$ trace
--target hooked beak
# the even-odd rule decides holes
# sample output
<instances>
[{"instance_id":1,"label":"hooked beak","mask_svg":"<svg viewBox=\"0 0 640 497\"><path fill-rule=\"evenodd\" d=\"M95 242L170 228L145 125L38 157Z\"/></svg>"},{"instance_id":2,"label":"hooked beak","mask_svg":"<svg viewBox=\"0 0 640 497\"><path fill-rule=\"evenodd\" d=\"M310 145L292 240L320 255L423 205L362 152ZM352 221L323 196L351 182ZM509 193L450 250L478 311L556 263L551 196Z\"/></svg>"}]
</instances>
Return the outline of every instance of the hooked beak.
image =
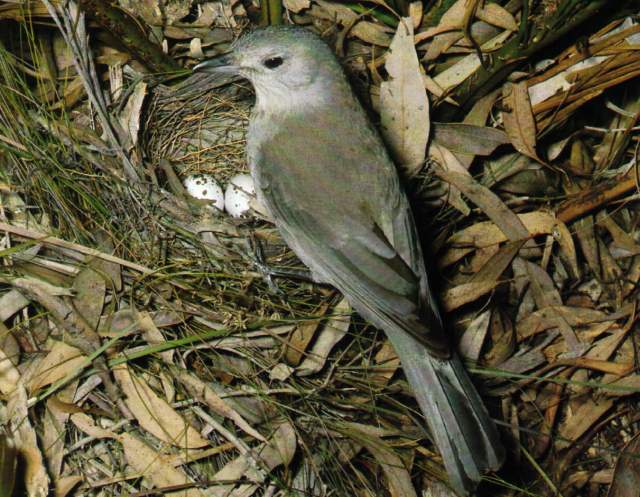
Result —
<instances>
[{"instance_id":1,"label":"hooked beak","mask_svg":"<svg viewBox=\"0 0 640 497\"><path fill-rule=\"evenodd\" d=\"M234 62L232 54L228 53L214 57L201 63L196 65L193 69L194 72L215 73L238 74L239 68Z\"/></svg>"}]
</instances>

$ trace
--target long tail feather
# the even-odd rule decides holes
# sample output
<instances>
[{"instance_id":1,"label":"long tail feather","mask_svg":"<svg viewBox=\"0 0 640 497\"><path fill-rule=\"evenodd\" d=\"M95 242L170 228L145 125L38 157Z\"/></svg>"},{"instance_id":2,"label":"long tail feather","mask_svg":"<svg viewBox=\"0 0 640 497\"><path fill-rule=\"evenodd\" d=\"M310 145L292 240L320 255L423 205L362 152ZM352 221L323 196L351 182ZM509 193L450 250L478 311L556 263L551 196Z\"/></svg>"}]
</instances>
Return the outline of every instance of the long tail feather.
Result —
<instances>
[{"instance_id":1,"label":"long tail feather","mask_svg":"<svg viewBox=\"0 0 640 497\"><path fill-rule=\"evenodd\" d=\"M453 489L461 495L467 495L475 489L483 474L489 471L496 470L501 466L504 456L504 450L493 422L459 358L455 356L448 360L441 360L431 357L422 344L401 330L385 330L399 357L405 374L428 423L435 442L439 449Z\"/></svg>"}]
</instances>

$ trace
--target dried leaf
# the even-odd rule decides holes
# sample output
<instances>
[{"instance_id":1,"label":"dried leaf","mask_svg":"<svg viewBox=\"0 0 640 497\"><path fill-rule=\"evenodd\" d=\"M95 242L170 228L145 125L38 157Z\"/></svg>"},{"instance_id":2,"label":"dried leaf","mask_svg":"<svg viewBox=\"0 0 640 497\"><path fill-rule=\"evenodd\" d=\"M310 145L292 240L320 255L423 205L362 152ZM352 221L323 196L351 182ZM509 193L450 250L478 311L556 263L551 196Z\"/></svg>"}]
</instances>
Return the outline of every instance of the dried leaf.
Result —
<instances>
[{"instance_id":1,"label":"dried leaf","mask_svg":"<svg viewBox=\"0 0 640 497\"><path fill-rule=\"evenodd\" d=\"M476 16L477 18L489 24L511 31L516 31L518 28L517 22L511 13L503 7L496 3L487 3L476 11Z\"/></svg>"},{"instance_id":2,"label":"dried leaf","mask_svg":"<svg viewBox=\"0 0 640 497\"><path fill-rule=\"evenodd\" d=\"M321 370L324 366L332 349L344 336L347 332L350 325L351 307L344 297L335 307L332 311L330 316L322 328L311 350L297 369L296 374L299 376L307 376L315 373Z\"/></svg>"},{"instance_id":3,"label":"dried leaf","mask_svg":"<svg viewBox=\"0 0 640 497\"><path fill-rule=\"evenodd\" d=\"M106 293L106 283L103 277L94 269L93 264L85 266L75 278L74 283L75 296L73 300L73 307L92 328L96 330L101 315Z\"/></svg>"},{"instance_id":4,"label":"dried leaf","mask_svg":"<svg viewBox=\"0 0 640 497\"><path fill-rule=\"evenodd\" d=\"M5 353L4 348L0 346L0 391L6 399L9 396L17 386L21 376L19 371L13 363L9 355Z\"/></svg>"},{"instance_id":5,"label":"dried leaf","mask_svg":"<svg viewBox=\"0 0 640 497\"><path fill-rule=\"evenodd\" d=\"M409 176L413 175L423 166L430 129L429 102L423 82L418 59L413 40L413 30L410 18L402 18L390 47L390 51L385 64L390 80L382 83L380 89L380 105L381 123L383 134L398 164L404 167Z\"/></svg>"},{"instance_id":6,"label":"dried leaf","mask_svg":"<svg viewBox=\"0 0 640 497\"><path fill-rule=\"evenodd\" d=\"M230 419L241 429L251 436L262 441L266 441L262 435L250 426L248 422L226 402L206 383L187 371L180 369L175 369L174 372L177 379L184 384L187 389L194 397L207 406L213 411L222 416Z\"/></svg>"},{"instance_id":7,"label":"dried leaf","mask_svg":"<svg viewBox=\"0 0 640 497\"><path fill-rule=\"evenodd\" d=\"M55 497L66 497L77 485L83 481L83 477L76 475L69 475L58 478L55 482Z\"/></svg>"},{"instance_id":8,"label":"dried leaf","mask_svg":"<svg viewBox=\"0 0 640 497\"><path fill-rule=\"evenodd\" d=\"M147 93L147 84L143 81L139 81L136 85L119 117L119 119L122 129L127 133L128 143L128 147L133 147L137 144L139 135L142 109Z\"/></svg>"},{"instance_id":9,"label":"dried leaf","mask_svg":"<svg viewBox=\"0 0 640 497\"><path fill-rule=\"evenodd\" d=\"M13 440L2 432L0 432L0 497L11 497L13 494L13 490L15 482L15 477L17 473L17 452Z\"/></svg>"},{"instance_id":10,"label":"dried leaf","mask_svg":"<svg viewBox=\"0 0 640 497\"><path fill-rule=\"evenodd\" d=\"M109 439L113 438L117 438L117 435L111 431L97 426L91 417L83 413L75 413L70 416L71 422L80 430L90 436L99 439L105 438Z\"/></svg>"},{"instance_id":11,"label":"dried leaf","mask_svg":"<svg viewBox=\"0 0 640 497\"><path fill-rule=\"evenodd\" d=\"M539 162L542 162L535 149L536 143L536 126L527 89L526 81L519 83L508 83L503 86L503 104L509 109L502 113L505 129L515 149L521 153Z\"/></svg>"},{"instance_id":12,"label":"dried leaf","mask_svg":"<svg viewBox=\"0 0 640 497\"><path fill-rule=\"evenodd\" d=\"M25 388L20 384L13 392L8 401L6 409L6 419L10 420L10 428L23 469L21 473L26 494L30 497L47 497L50 481L45 467L43 458L37 442L36 432L30 420L28 409L28 400Z\"/></svg>"},{"instance_id":13,"label":"dried leaf","mask_svg":"<svg viewBox=\"0 0 640 497\"><path fill-rule=\"evenodd\" d=\"M150 314L150 313L143 311L138 313L138 324L146 341L151 345L161 344L165 342L165 338L155 324ZM167 350L159 353L159 354L167 364L172 364L174 352L173 350Z\"/></svg>"},{"instance_id":14,"label":"dried leaf","mask_svg":"<svg viewBox=\"0 0 640 497\"><path fill-rule=\"evenodd\" d=\"M517 331L518 339L522 340L548 329L556 327L558 318L562 319L570 326L574 327L607 320L606 314L600 311L580 307L562 306L550 306L536 311L517 323Z\"/></svg>"},{"instance_id":15,"label":"dried leaf","mask_svg":"<svg viewBox=\"0 0 640 497\"><path fill-rule=\"evenodd\" d=\"M126 432L117 437L119 441L122 445L127 463L151 482L153 487L161 489L167 487L183 485L186 483L194 483L189 475L180 469L173 466L171 457L161 453L155 448L150 446L136 437ZM168 492L167 495L173 495L183 497L205 497L206 493L198 488L191 488L177 492Z\"/></svg>"},{"instance_id":16,"label":"dried leaf","mask_svg":"<svg viewBox=\"0 0 640 497\"><path fill-rule=\"evenodd\" d=\"M480 353L488 331L492 312L490 308L480 314L469 324L462 337L458 346L459 351L463 357L473 362L477 362L480 356Z\"/></svg>"},{"instance_id":17,"label":"dried leaf","mask_svg":"<svg viewBox=\"0 0 640 497\"><path fill-rule=\"evenodd\" d=\"M138 421L141 427L158 438L177 447L193 449L209 445L208 441L201 437L199 433L177 412L164 400L159 397L148 385L144 379L131 373L126 365L120 365L113 369L114 376L126 397L126 404Z\"/></svg>"},{"instance_id":18,"label":"dried leaf","mask_svg":"<svg viewBox=\"0 0 640 497\"><path fill-rule=\"evenodd\" d=\"M294 13L298 13L310 7L312 2L309 0L284 0L283 3L286 9Z\"/></svg>"},{"instance_id":19,"label":"dried leaf","mask_svg":"<svg viewBox=\"0 0 640 497\"><path fill-rule=\"evenodd\" d=\"M551 234L558 243L563 257L570 265L575 275L579 274L576 250L571 234L567 227L552 214L547 212L536 211L517 215L530 236L538 236L544 234ZM501 243L508 239L507 235L492 222L479 222L456 233L448 239L447 244L452 247L465 247L470 246L478 248L487 247ZM454 249L450 249L441 257L441 264L446 265L452 264L468 253Z\"/></svg>"},{"instance_id":20,"label":"dried leaf","mask_svg":"<svg viewBox=\"0 0 640 497\"><path fill-rule=\"evenodd\" d=\"M457 0L441 17L438 25L417 34L416 38L416 42L421 42L437 35L448 31L459 30L462 28L463 19L465 10L465 4L467 0ZM462 33L458 35L462 38Z\"/></svg>"},{"instance_id":21,"label":"dried leaf","mask_svg":"<svg viewBox=\"0 0 640 497\"><path fill-rule=\"evenodd\" d=\"M317 15L317 17L326 19L340 24L344 26L352 26L357 20L359 16L347 6L337 3L324 0L314 0L314 8L316 3L319 7L317 12L313 11L315 10L312 6L312 15Z\"/></svg>"},{"instance_id":22,"label":"dried leaf","mask_svg":"<svg viewBox=\"0 0 640 497\"><path fill-rule=\"evenodd\" d=\"M433 123L433 142L437 143L445 147L454 153L480 155L490 155L498 146L509 143L509 137L502 131L494 128L462 123Z\"/></svg>"},{"instance_id":23,"label":"dried leaf","mask_svg":"<svg viewBox=\"0 0 640 497\"><path fill-rule=\"evenodd\" d=\"M422 22L423 16L423 3L420 1L414 1L409 4L409 16L411 19L414 30L418 29Z\"/></svg>"},{"instance_id":24,"label":"dried leaf","mask_svg":"<svg viewBox=\"0 0 640 497\"><path fill-rule=\"evenodd\" d=\"M66 426L69 416L68 409L61 408L61 405L71 405L77 385L77 381L72 383L54 397L47 398L46 409L44 415L44 429L42 435L42 443L49 473L54 481L58 481L62 472L63 460L65 453L65 434Z\"/></svg>"},{"instance_id":25,"label":"dried leaf","mask_svg":"<svg viewBox=\"0 0 640 497\"><path fill-rule=\"evenodd\" d=\"M413 485L410 474L402 460L379 436L375 429L368 426L356 423L346 423L346 435L358 443L362 445L371 453L382 468L389 484L389 488L390 492L393 497L418 497Z\"/></svg>"},{"instance_id":26,"label":"dried leaf","mask_svg":"<svg viewBox=\"0 0 640 497\"><path fill-rule=\"evenodd\" d=\"M429 157L446 170L455 172L469 176L468 172L464 166L453 153L443 146L433 141L429 147ZM462 197L460 190L456 186L450 185L446 195L446 202L466 216L470 214L471 210Z\"/></svg>"},{"instance_id":27,"label":"dried leaf","mask_svg":"<svg viewBox=\"0 0 640 497\"><path fill-rule=\"evenodd\" d=\"M287 342L287 346L285 350L285 358L288 364L296 366L302 361L307 347L313 339L322 320L318 319L316 320L309 320L298 324L293 330L289 336ZM324 316L328 308L328 304L323 304L317 313L319 317Z\"/></svg>"},{"instance_id":28,"label":"dried leaf","mask_svg":"<svg viewBox=\"0 0 640 497\"><path fill-rule=\"evenodd\" d=\"M637 497L640 486L640 460L637 455L640 454L640 434L636 434L623 448L618 457L615 465L613 478L606 497Z\"/></svg>"},{"instance_id":29,"label":"dried leaf","mask_svg":"<svg viewBox=\"0 0 640 497\"><path fill-rule=\"evenodd\" d=\"M296 451L297 441L293 426L288 423L283 423L277 429L267 444L263 444L252 451L258 456L262 464L258 466L252 459L251 454L241 455L227 464L215 474L212 480L221 482L219 485L210 487L207 493L207 497L247 497L253 494L259 487L259 483L265 480L267 474L262 469L271 470L281 465L289 466ZM238 480L243 477L257 484L242 484L234 490L235 485L222 482Z\"/></svg>"},{"instance_id":30,"label":"dried leaf","mask_svg":"<svg viewBox=\"0 0 640 497\"><path fill-rule=\"evenodd\" d=\"M469 175L461 174L457 172L445 171L437 167L435 171L438 176L445 181L457 187L460 191L481 208L484 213L494 222L511 241L522 240L529 238L530 234L518 216L511 211L502 201L497 195L478 183Z\"/></svg>"},{"instance_id":31,"label":"dried leaf","mask_svg":"<svg viewBox=\"0 0 640 497\"><path fill-rule=\"evenodd\" d=\"M17 290L11 290L3 294L0 298L0 321L5 321L13 315L28 305L29 305L29 301Z\"/></svg>"},{"instance_id":32,"label":"dried leaf","mask_svg":"<svg viewBox=\"0 0 640 497\"><path fill-rule=\"evenodd\" d=\"M376 383L382 385L386 385L400 366L400 361L393 347L389 341L385 340L376 354L374 358L375 367L374 371L371 375L371 380Z\"/></svg>"},{"instance_id":33,"label":"dried leaf","mask_svg":"<svg viewBox=\"0 0 640 497\"><path fill-rule=\"evenodd\" d=\"M500 282L498 279L507 268L524 243L524 240L507 244L501 248L499 252L487 262L483 268L477 273L473 277L469 282L456 286L446 291L442 297L443 306L445 310L450 311L475 300L494 289Z\"/></svg>"},{"instance_id":34,"label":"dried leaf","mask_svg":"<svg viewBox=\"0 0 640 497\"><path fill-rule=\"evenodd\" d=\"M554 443L559 450L567 447L577 440L603 415L613 406L614 402L612 399L601 399L597 401L589 397L583 399L583 402L560 423L558 430L560 438Z\"/></svg>"},{"instance_id":35,"label":"dried leaf","mask_svg":"<svg viewBox=\"0 0 640 497\"><path fill-rule=\"evenodd\" d=\"M359 21L350 29L350 34L358 38L367 43L380 46L387 47L391 44L391 37L386 28L379 24L367 21Z\"/></svg>"},{"instance_id":36,"label":"dried leaf","mask_svg":"<svg viewBox=\"0 0 640 497\"><path fill-rule=\"evenodd\" d=\"M45 386L49 385L69 376L75 375L80 370L90 364L88 358L78 349L60 341L54 341L49 353L40 361L28 384L29 391L33 393Z\"/></svg>"},{"instance_id":37,"label":"dried leaf","mask_svg":"<svg viewBox=\"0 0 640 497\"><path fill-rule=\"evenodd\" d=\"M476 72L480 68L482 64L477 54L473 53L464 57L458 62L438 74L434 78L435 82L441 87L446 90L450 90L459 85ZM498 48L512 34L507 30L480 46L483 52L489 52Z\"/></svg>"}]
</instances>

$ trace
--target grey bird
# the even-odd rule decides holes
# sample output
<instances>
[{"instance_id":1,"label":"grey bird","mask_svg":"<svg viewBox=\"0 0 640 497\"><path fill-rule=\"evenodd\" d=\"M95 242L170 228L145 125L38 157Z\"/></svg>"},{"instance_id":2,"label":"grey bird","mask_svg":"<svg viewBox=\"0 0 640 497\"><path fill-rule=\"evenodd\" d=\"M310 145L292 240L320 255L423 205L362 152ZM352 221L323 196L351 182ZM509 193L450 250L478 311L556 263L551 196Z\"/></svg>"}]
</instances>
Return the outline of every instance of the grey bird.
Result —
<instances>
[{"instance_id":1,"label":"grey bird","mask_svg":"<svg viewBox=\"0 0 640 497\"><path fill-rule=\"evenodd\" d=\"M247 157L259 200L270 212L285 241L312 273L316 281L332 285L342 293L360 315L385 332L396 352L441 454L453 489L462 496L473 492L484 473L500 468L504 451L495 427L456 353L452 350L430 287L412 213L395 167L380 138L353 92L338 61L328 45L312 32L298 27L271 27L252 31L235 42L228 54L208 60L195 67L197 71L236 74L248 79L255 89L256 102L251 115L247 139Z\"/></svg>"}]
</instances>

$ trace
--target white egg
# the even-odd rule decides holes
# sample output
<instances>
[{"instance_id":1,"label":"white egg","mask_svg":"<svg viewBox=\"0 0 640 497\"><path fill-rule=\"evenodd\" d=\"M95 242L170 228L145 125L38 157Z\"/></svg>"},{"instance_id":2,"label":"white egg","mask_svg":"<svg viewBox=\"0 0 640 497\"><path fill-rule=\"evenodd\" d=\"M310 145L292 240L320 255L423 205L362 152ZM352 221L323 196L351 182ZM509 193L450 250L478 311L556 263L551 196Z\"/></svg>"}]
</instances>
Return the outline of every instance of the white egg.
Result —
<instances>
[{"instance_id":1,"label":"white egg","mask_svg":"<svg viewBox=\"0 0 640 497\"><path fill-rule=\"evenodd\" d=\"M255 188L252 177L248 174L239 174L230 179L230 181L226 188L224 205L227 212L234 217L241 217L246 216L250 212L252 205L252 200L255 201Z\"/></svg>"},{"instance_id":2,"label":"white egg","mask_svg":"<svg viewBox=\"0 0 640 497\"><path fill-rule=\"evenodd\" d=\"M213 206L223 211L225 202L223 190L213 176L208 174L200 174L189 176L184 180L184 185L188 193L195 198L205 200L210 200Z\"/></svg>"}]
</instances>

